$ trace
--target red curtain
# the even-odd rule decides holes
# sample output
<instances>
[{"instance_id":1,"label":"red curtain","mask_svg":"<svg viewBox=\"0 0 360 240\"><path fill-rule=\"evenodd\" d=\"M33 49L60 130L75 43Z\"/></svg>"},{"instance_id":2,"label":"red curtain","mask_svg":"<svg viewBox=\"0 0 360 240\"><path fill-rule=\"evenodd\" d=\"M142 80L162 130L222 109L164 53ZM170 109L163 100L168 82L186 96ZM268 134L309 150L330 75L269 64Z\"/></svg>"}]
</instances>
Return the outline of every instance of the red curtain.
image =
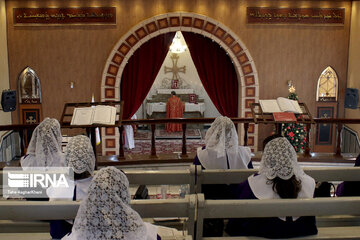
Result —
<instances>
[{"instance_id":1,"label":"red curtain","mask_svg":"<svg viewBox=\"0 0 360 240\"><path fill-rule=\"evenodd\" d=\"M165 33L151 39L145 43L138 49L135 52L130 58L122 74L121 87L121 100L124 100L123 119L130 119L136 112L143 102L149 91L163 63L169 49L169 47L176 32L171 32L169 33Z\"/></svg>"},{"instance_id":2,"label":"red curtain","mask_svg":"<svg viewBox=\"0 0 360 240\"><path fill-rule=\"evenodd\" d=\"M238 117L238 81L234 66L230 58L222 48L217 43L202 35L188 32L182 32L189 49L192 58L202 83L210 98L219 112L224 116L233 117Z\"/></svg>"}]
</instances>

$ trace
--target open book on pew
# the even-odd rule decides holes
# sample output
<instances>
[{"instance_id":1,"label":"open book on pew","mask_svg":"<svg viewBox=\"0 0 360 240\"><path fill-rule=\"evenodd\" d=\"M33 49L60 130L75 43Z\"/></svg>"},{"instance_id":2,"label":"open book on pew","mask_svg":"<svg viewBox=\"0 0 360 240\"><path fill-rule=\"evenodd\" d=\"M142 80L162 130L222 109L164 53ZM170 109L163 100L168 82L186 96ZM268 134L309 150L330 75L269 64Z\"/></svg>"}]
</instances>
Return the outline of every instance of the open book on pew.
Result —
<instances>
[{"instance_id":1,"label":"open book on pew","mask_svg":"<svg viewBox=\"0 0 360 240\"><path fill-rule=\"evenodd\" d=\"M97 124L110 125L114 125L116 120L116 107L103 105L96 105L98 106L89 107L85 107L75 108L73 114L71 122L71 125L88 125Z\"/></svg>"},{"instance_id":2,"label":"open book on pew","mask_svg":"<svg viewBox=\"0 0 360 240\"><path fill-rule=\"evenodd\" d=\"M260 105L263 112L266 113L288 112L293 112L291 113L299 114L303 113L303 112L298 102L299 101L289 99L282 97L278 97L277 99L265 100L259 100Z\"/></svg>"}]
</instances>

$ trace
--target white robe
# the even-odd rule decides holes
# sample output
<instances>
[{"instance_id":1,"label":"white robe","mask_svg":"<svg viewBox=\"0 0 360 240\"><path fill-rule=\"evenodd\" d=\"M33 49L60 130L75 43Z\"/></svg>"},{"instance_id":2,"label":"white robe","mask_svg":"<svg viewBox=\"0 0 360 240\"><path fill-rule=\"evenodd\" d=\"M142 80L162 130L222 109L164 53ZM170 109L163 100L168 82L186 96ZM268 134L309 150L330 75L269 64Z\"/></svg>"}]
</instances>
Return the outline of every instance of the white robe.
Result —
<instances>
[{"instance_id":1,"label":"white robe","mask_svg":"<svg viewBox=\"0 0 360 240\"><path fill-rule=\"evenodd\" d=\"M135 148L134 139L134 130L132 125L124 125L125 134L124 141L124 148L128 149L132 149ZM135 114L131 117L132 121L133 119L137 119L136 115Z\"/></svg>"}]
</instances>

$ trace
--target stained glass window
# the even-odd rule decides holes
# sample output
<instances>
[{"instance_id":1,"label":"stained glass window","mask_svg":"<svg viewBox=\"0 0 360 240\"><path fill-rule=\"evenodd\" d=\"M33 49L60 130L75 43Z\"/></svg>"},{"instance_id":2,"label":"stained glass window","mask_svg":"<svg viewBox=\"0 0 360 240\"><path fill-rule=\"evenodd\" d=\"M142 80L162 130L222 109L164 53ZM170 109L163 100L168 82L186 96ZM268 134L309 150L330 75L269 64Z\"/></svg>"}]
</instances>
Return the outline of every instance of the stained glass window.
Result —
<instances>
[{"instance_id":1,"label":"stained glass window","mask_svg":"<svg viewBox=\"0 0 360 240\"><path fill-rule=\"evenodd\" d=\"M319 101L337 101L338 93L338 78L336 73L334 69L329 66L322 72L318 80L316 100Z\"/></svg>"}]
</instances>

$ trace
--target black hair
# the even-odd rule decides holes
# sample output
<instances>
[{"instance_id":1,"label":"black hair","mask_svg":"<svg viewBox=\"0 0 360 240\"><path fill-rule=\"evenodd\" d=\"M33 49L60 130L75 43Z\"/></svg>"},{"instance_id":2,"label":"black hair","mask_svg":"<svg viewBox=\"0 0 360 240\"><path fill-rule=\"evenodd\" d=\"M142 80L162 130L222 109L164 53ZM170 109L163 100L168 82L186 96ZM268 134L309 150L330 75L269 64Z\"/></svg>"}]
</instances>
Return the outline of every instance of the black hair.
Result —
<instances>
[{"instance_id":1,"label":"black hair","mask_svg":"<svg viewBox=\"0 0 360 240\"><path fill-rule=\"evenodd\" d=\"M268 184L272 184L272 189L282 198L294 199L297 198L299 191L300 193L301 187L301 180L298 180L294 174L290 179L286 180L280 179L282 178L277 177L272 180L268 180Z\"/></svg>"},{"instance_id":2,"label":"black hair","mask_svg":"<svg viewBox=\"0 0 360 240\"><path fill-rule=\"evenodd\" d=\"M266 144L272 140L280 137L284 137L280 134L274 134L272 135L271 135L267 137L263 140L263 149L265 149Z\"/></svg>"},{"instance_id":3,"label":"black hair","mask_svg":"<svg viewBox=\"0 0 360 240\"><path fill-rule=\"evenodd\" d=\"M74 172L74 179L77 180L84 179L89 177L92 175L87 171L84 172L79 174Z\"/></svg>"},{"instance_id":4,"label":"black hair","mask_svg":"<svg viewBox=\"0 0 360 240\"><path fill-rule=\"evenodd\" d=\"M171 91L171 95L176 95L176 92L175 91Z\"/></svg>"}]
</instances>

